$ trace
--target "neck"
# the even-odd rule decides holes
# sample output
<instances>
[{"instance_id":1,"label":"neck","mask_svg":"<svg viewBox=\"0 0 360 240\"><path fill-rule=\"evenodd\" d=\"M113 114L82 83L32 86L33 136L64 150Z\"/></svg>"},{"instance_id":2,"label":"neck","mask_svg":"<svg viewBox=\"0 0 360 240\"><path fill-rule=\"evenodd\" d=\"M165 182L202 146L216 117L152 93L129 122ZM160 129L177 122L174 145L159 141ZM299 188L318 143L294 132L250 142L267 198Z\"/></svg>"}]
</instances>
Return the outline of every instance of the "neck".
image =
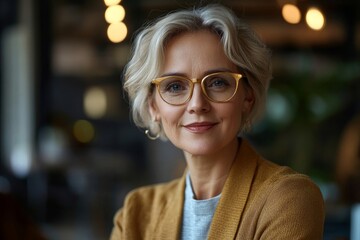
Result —
<instances>
[{"instance_id":1,"label":"neck","mask_svg":"<svg viewBox=\"0 0 360 240\"><path fill-rule=\"evenodd\" d=\"M238 140L236 139L233 141L220 152L214 154L203 156L194 156L189 153L185 153L185 155L191 178L192 184L196 199L200 200L214 197L220 194L230 171L231 166L236 156L238 147Z\"/></svg>"}]
</instances>

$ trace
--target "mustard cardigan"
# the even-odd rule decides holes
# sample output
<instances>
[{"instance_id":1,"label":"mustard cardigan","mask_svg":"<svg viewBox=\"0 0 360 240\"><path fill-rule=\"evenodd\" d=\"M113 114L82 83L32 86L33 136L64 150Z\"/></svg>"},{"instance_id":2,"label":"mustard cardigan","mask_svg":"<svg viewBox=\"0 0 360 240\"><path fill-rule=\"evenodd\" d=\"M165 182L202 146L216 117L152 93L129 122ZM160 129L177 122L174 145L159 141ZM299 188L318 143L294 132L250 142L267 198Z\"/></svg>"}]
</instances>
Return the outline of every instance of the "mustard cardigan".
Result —
<instances>
[{"instance_id":1,"label":"mustard cardigan","mask_svg":"<svg viewBox=\"0 0 360 240\"><path fill-rule=\"evenodd\" d=\"M208 233L208 239L221 240L230 239L253 240L318 240L322 239L324 219L324 204L321 193L316 185L306 176L295 172L287 167L282 167L266 160L256 153L246 140L241 140L238 153L225 184ZM125 200L124 205L116 214L114 220L114 225L111 235L111 240L124 239L128 240L153 239L180 239L184 198L185 174L180 178L168 183L139 188L128 194Z\"/></svg>"}]
</instances>

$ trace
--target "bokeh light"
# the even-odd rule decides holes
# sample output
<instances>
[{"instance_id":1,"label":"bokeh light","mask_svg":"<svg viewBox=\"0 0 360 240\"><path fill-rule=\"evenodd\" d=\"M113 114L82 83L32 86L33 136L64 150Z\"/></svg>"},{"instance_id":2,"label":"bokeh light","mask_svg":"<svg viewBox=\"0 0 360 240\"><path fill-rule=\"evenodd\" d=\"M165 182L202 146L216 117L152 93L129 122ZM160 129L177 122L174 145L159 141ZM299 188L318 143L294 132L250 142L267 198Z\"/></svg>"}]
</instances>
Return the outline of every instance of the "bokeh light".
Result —
<instances>
[{"instance_id":1,"label":"bokeh light","mask_svg":"<svg viewBox=\"0 0 360 240\"><path fill-rule=\"evenodd\" d=\"M109 7L108 7L105 12L105 20L109 23L115 23L120 22L124 19L125 15L125 9L120 5L114 5Z\"/></svg>"},{"instance_id":2,"label":"bokeh light","mask_svg":"<svg viewBox=\"0 0 360 240\"><path fill-rule=\"evenodd\" d=\"M309 27L314 30L320 30L324 28L325 22L325 18L322 12L318 9L313 7L314 8L309 8L306 14L306 22Z\"/></svg>"},{"instance_id":3,"label":"bokeh light","mask_svg":"<svg viewBox=\"0 0 360 240\"><path fill-rule=\"evenodd\" d=\"M108 6L116 5L120 3L122 1L120 0L104 0L105 5Z\"/></svg>"},{"instance_id":4,"label":"bokeh light","mask_svg":"<svg viewBox=\"0 0 360 240\"><path fill-rule=\"evenodd\" d=\"M84 95L84 99L83 101L85 114L89 117L98 119L104 116L107 110L107 105L108 105L106 93L105 92L102 88L98 87L92 87L88 89L87 89Z\"/></svg>"},{"instance_id":5,"label":"bokeh light","mask_svg":"<svg viewBox=\"0 0 360 240\"><path fill-rule=\"evenodd\" d=\"M127 34L127 29L126 25L122 22L117 22L119 23L114 23L110 24L108 28L107 33L109 40L115 43L118 43L122 41L126 38Z\"/></svg>"},{"instance_id":6,"label":"bokeh light","mask_svg":"<svg viewBox=\"0 0 360 240\"><path fill-rule=\"evenodd\" d=\"M94 139L95 134L95 130L93 126L89 121L83 120L80 120L76 121L73 127L73 134L76 140L82 143L89 143L90 141Z\"/></svg>"},{"instance_id":7,"label":"bokeh light","mask_svg":"<svg viewBox=\"0 0 360 240\"><path fill-rule=\"evenodd\" d=\"M19 177L26 177L30 172L32 166L31 149L24 145L20 145L12 152L11 157L11 168L14 174Z\"/></svg>"},{"instance_id":8,"label":"bokeh light","mask_svg":"<svg viewBox=\"0 0 360 240\"><path fill-rule=\"evenodd\" d=\"M297 6L296 6L292 4L285 4L282 8L282 15L285 21L291 24L295 24L299 23L301 19L301 15L300 11Z\"/></svg>"},{"instance_id":9,"label":"bokeh light","mask_svg":"<svg viewBox=\"0 0 360 240\"><path fill-rule=\"evenodd\" d=\"M280 125L285 125L289 123L293 119L294 113L294 108L293 104L290 100L285 94L275 90L269 90L268 101L267 107L266 110L266 114L270 121L271 121Z\"/></svg>"}]
</instances>

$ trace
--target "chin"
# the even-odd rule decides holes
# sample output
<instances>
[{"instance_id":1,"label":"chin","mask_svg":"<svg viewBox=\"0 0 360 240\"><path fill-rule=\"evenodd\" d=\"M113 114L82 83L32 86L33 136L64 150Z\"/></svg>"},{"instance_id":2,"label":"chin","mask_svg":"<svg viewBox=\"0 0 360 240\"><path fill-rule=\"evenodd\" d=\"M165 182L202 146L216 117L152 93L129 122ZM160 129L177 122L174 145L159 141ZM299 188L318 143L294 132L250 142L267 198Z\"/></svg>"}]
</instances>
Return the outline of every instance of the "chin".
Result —
<instances>
[{"instance_id":1,"label":"chin","mask_svg":"<svg viewBox=\"0 0 360 240\"><path fill-rule=\"evenodd\" d=\"M182 150L192 155L197 156L203 156L212 154L219 151L218 150L219 145L217 144L208 142L204 143L194 142L189 140L188 143L178 147L182 149Z\"/></svg>"}]
</instances>

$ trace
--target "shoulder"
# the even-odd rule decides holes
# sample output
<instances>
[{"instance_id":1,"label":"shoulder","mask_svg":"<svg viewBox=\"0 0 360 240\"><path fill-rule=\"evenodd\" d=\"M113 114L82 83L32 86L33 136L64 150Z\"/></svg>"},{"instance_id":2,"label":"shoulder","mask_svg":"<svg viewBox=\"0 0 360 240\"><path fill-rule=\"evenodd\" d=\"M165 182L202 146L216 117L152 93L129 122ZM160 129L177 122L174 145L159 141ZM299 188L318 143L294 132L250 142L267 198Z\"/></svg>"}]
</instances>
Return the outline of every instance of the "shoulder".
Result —
<instances>
[{"instance_id":1,"label":"shoulder","mask_svg":"<svg viewBox=\"0 0 360 240\"><path fill-rule=\"evenodd\" d=\"M134 190L127 194L125 198L123 206L120 210L122 218L133 221L139 221L147 219L149 220L154 217L159 216L163 211L169 203L174 202L174 198L179 195L178 193L184 191L185 180L184 178L180 178L170 182L141 187Z\"/></svg>"},{"instance_id":2,"label":"shoulder","mask_svg":"<svg viewBox=\"0 0 360 240\"><path fill-rule=\"evenodd\" d=\"M265 160L261 160L258 169L254 183L258 185L256 191L253 196L253 207L255 206L262 210L258 216L259 226L262 230L266 232L268 236L274 236L269 233L272 232L278 234L277 236L297 237L306 236L305 239L320 239L322 235L325 213L323 197L318 186L313 182L311 178L303 174L298 173L287 167L280 166ZM284 226L281 231L275 226Z\"/></svg>"},{"instance_id":3,"label":"shoulder","mask_svg":"<svg viewBox=\"0 0 360 240\"><path fill-rule=\"evenodd\" d=\"M155 185L146 186L138 188L128 193L125 199L124 206L136 204L141 204L150 205L156 202L160 202L167 201L172 195L180 186L182 179L183 178L180 178L167 183L153 184Z\"/></svg>"},{"instance_id":4,"label":"shoulder","mask_svg":"<svg viewBox=\"0 0 360 240\"><path fill-rule=\"evenodd\" d=\"M269 203L273 201L280 204L284 201L294 198L302 200L307 200L308 202L303 204L301 202L294 201L294 203L299 203L298 208L302 204L303 207L311 207L308 203L309 201L314 201L314 205L318 206L323 204L323 200L322 195L317 185L308 176L299 173L286 166L281 166L265 159L245 140L240 146L239 156L239 160L234 171L236 172L230 176L237 181L232 181L232 188L236 187L238 182L242 180L241 175L247 175L249 184L248 203L255 203L256 206L261 206ZM238 191L246 191L247 187L243 187L238 189ZM295 206L293 203L291 206Z\"/></svg>"},{"instance_id":5,"label":"shoulder","mask_svg":"<svg viewBox=\"0 0 360 240\"><path fill-rule=\"evenodd\" d=\"M253 149L251 145L247 141L243 141L242 148L240 152L240 157L247 160L242 161L241 167L237 167L235 176L240 174L244 174L245 169L252 172L251 177L250 197L251 201L255 199L262 200L268 199L273 196L279 197L279 193L284 194L281 199L286 199L287 197L303 195L308 198L323 203L322 195L317 185L312 181L310 177L295 171L289 167L285 166L281 166L265 159ZM251 165L253 167L247 167Z\"/></svg>"},{"instance_id":6,"label":"shoulder","mask_svg":"<svg viewBox=\"0 0 360 240\"><path fill-rule=\"evenodd\" d=\"M323 200L322 195L319 188L313 181L309 176L299 173L286 166L280 166L276 164L269 161L263 159L259 159L256 173L254 177L254 188L258 190L257 195L265 195L268 200L273 197L274 198L290 199L295 196L300 202L313 201L319 203L316 205L323 205Z\"/></svg>"},{"instance_id":7,"label":"shoulder","mask_svg":"<svg viewBox=\"0 0 360 240\"><path fill-rule=\"evenodd\" d=\"M259 159L258 167L257 172L255 176L255 181L266 187L270 191L299 191L303 192L308 191L312 192L317 195L321 195L319 188L313 181L309 176L297 172L288 167L284 166L280 166L272 162L263 159Z\"/></svg>"},{"instance_id":8,"label":"shoulder","mask_svg":"<svg viewBox=\"0 0 360 240\"><path fill-rule=\"evenodd\" d=\"M172 197L176 196L175 192L181 191L183 184L183 178L175 180L168 183L159 184L148 186L138 188L127 194L122 208L118 210L114 218L114 226L111 235L111 239L145 239L145 236L151 236L154 234L153 230L159 220L159 216L161 216L165 206L170 202Z\"/></svg>"}]
</instances>

